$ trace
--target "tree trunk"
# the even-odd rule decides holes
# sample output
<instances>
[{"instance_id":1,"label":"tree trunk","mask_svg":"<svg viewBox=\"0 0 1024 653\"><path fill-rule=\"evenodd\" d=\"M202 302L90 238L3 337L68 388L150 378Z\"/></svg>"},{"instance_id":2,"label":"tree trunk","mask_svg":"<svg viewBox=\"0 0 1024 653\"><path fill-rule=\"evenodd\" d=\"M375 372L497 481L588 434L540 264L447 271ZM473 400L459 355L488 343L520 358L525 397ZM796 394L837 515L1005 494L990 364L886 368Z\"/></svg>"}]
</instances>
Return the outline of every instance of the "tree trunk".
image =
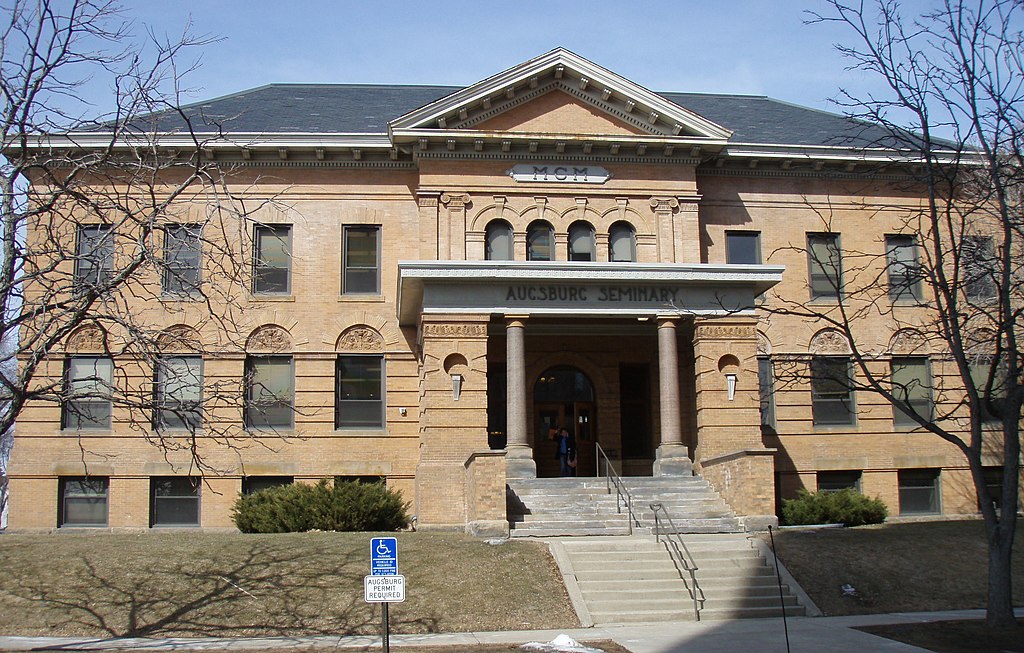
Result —
<instances>
[{"instance_id":1,"label":"tree trunk","mask_svg":"<svg viewBox=\"0 0 1024 653\"><path fill-rule=\"evenodd\" d=\"M986 615L986 623L989 627L998 628L1012 627L1016 625L1012 602L1011 563L1012 546L1014 537L1014 519L1008 519L1005 514L1001 524L994 525L986 525L989 532L988 563L988 597Z\"/></svg>"}]
</instances>

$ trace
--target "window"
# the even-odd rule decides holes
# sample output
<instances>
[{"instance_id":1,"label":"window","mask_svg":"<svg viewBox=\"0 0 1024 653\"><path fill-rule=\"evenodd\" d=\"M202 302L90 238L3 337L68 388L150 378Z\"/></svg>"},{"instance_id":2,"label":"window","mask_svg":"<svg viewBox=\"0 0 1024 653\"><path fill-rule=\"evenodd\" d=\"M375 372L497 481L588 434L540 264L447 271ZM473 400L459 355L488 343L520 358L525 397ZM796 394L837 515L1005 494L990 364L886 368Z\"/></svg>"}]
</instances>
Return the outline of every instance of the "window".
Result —
<instances>
[{"instance_id":1,"label":"window","mask_svg":"<svg viewBox=\"0 0 1024 653\"><path fill-rule=\"evenodd\" d=\"M1002 503L1003 471L1003 466L986 466L982 469L985 482L987 496L979 499L979 510L981 501L986 500L991 502L995 510L1000 511Z\"/></svg>"},{"instance_id":2,"label":"window","mask_svg":"<svg viewBox=\"0 0 1024 653\"><path fill-rule=\"evenodd\" d=\"M893 406L894 425L903 428L912 428L918 426L918 422L900 407L904 407L926 420L931 420L933 415L933 397L929 361L924 357L894 357L891 362L892 392L897 401Z\"/></svg>"},{"instance_id":3,"label":"window","mask_svg":"<svg viewBox=\"0 0 1024 653\"><path fill-rule=\"evenodd\" d=\"M775 434L776 430L774 390L774 365L769 357L758 357L758 374L760 405L761 428L763 433Z\"/></svg>"},{"instance_id":4,"label":"window","mask_svg":"<svg viewBox=\"0 0 1024 653\"><path fill-rule=\"evenodd\" d=\"M970 361L970 371L972 379L979 396L983 421L990 422L1000 422L1004 413L1004 406L1006 394L1006 372L1005 363L995 363L995 357L987 355L974 355Z\"/></svg>"},{"instance_id":5,"label":"window","mask_svg":"<svg viewBox=\"0 0 1024 653\"><path fill-rule=\"evenodd\" d=\"M813 422L815 426L851 425L855 423L855 409L850 360L845 357L814 357L811 362L811 381Z\"/></svg>"},{"instance_id":6,"label":"window","mask_svg":"<svg viewBox=\"0 0 1024 653\"><path fill-rule=\"evenodd\" d=\"M113 272L114 244L114 237L113 230L108 225L83 225L78 227L75 262L74 283L76 291L97 290L107 284Z\"/></svg>"},{"instance_id":7,"label":"window","mask_svg":"<svg viewBox=\"0 0 1024 653\"><path fill-rule=\"evenodd\" d=\"M812 299L831 299L838 300L840 296L842 280L841 258L838 234L807 234L807 242L809 269L809 280Z\"/></svg>"},{"instance_id":8,"label":"window","mask_svg":"<svg viewBox=\"0 0 1024 653\"><path fill-rule=\"evenodd\" d=\"M821 471L817 472L817 491L826 493L835 492L845 489L850 489L861 492L861 478L862 474L860 470L842 470L840 471Z\"/></svg>"},{"instance_id":9,"label":"window","mask_svg":"<svg viewBox=\"0 0 1024 653\"><path fill-rule=\"evenodd\" d=\"M595 233L593 227L588 223L580 221L570 225L568 233L568 260L573 261L596 261L596 256Z\"/></svg>"},{"instance_id":10,"label":"window","mask_svg":"<svg viewBox=\"0 0 1024 653\"><path fill-rule=\"evenodd\" d=\"M342 292L346 294L380 294L380 251L379 226L349 226L344 228Z\"/></svg>"},{"instance_id":11,"label":"window","mask_svg":"<svg viewBox=\"0 0 1024 653\"><path fill-rule=\"evenodd\" d=\"M165 228L164 243L164 255L163 292L168 294L185 295L193 293L199 289L201 277L200 269L201 261L201 227L196 225L169 225Z\"/></svg>"},{"instance_id":12,"label":"window","mask_svg":"<svg viewBox=\"0 0 1024 653\"><path fill-rule=\"evenodd\" d=\"M151 526L198 526L200 522L199 517L200 484L202 480L198 477L151 477Z\"/></svg>"},{"instance_id":13,"label":"window","mask_svg":"<svg viewBox=\"0 0 1024 653\"><path fill-rule=\"evenodd\" d=\"M155 419L155 427L163 429L198 429L202 423L202 413L201 409L203 378L202 358L197 356L176 356L159 358L156 368L156 393L157 409Z\"/></svg>"},{"instance_id":14,"label":"window","mask_svg":"<svg viewBox=\"0 0 1024 653\"><path fill-rule=\"evenodd\" d=\"M105 527L108 523L108 501L109 479L105 477L61 477L59 482L58 523L59 527Z\"/></svg>"},{"instance_id":15,"label":"window","mask_svg":"<svg viewBox=\"0 0 1024 653\"><path fill-rule=\"evenodd\" d=\"M290 476L248 476L243 478L242 487L242 493L245 495L250 495L262 490L288 485L292 484L294 479Z\"/></svg>"},{"instance_id":16,"label":"window","mask_svg":"<svg viewBox=\"0 0 1024 653\"><path fill-rule=\"evenodd\" d=\"M968 300L977 301L992 300L996 295L995 272L997 268L993 238L985 236L964 236L961 243L961 277L963 282L965 294Z\"/></svg>"},{"instance_id":17,"label":"window","mask_svg":"<svg viewBox=\"0 0 1024 653\"><path fill-rule=\"evenodd\" d=\"M527 235L527 260L532 261L550 261L554 260L553 238L553 229L549 223L542 221L537 221L529 225Z\"/></svg>"},{"instance_id":18,"label":"window","mask_svg":"<svg viewBox=\"0 0 1024 653\"><path fill-rule=\"evenodd\" d=\"M372 475L338 475L334 477L335 487L345 484L349 484L376 485L374 484L386 485L387 481L386 476Z\"/></svg>"},{"instance_id":19,"label":"window","mask_svg":"<svg viewBox=\"0 0 1024 653\"><path fill-rule=\"evenodd\" d=\"M488 224L486 230L486 249L485 256L486 260L513 260L513 230L510 224L502 220L495 220Z\"/></svg>"},{"instance_id":20,"label":"window","mask_svg":"<svg viewBox=\"0 0 1024 653\"><path fill-rule=\"evenodd\" d=\"M113 366L110 358L89 356L75 356L66 361L66 392L62 415L62 428L69 430L102 429L111 429L112 403L111 399Z\"/></svg>"},{"instance_id":21,"label":"window","mask_svg":"<svg viewBox=\"0 0 1024 653\"><path fill-rule=\"evenodd\" d=\"M895 235L888 235L886 239L886 255L889 291L889 297L894 302L919 302L921 298L921 271L917 256L917 248L913 236Z\"/></svg>"},{"instance_id":22,"label":"window","mask_svg":"<svg viewBox=\"0 0 1024 653\"><path fill-rule=\"evenodd\" d=\"M249 356L246 360L246 378L247 384L245 410L245 419L246 427L252 429L290 429L293 425L294 376L292 356Z\"/></svg>"},{"instance_id":23,"label":"window","mask_svg":"<svg viewBox=\"0 0 1024 653\"><path fill-rule=\"evenodd\" d=\"M336 429L379 429L384 427L384 365L383 357L378 355L346 355L338 357L336 367Z\"/></svg>"},{"instance_id":24,"label":"window","mask_svg":"<svg viewBox=\"0 0 1024 653\"><path fill-rule=\"evenodd\" d=\"M254 238L254 279L253 292L259 294L288 294L290 290L291 252L291 227L278 225L261 225L256 227Z\"/></svg>"},{"instance_id":25,"label":"window","mask_svg":"<svg viewBox=\"0 0 1024 653\"><path fill-rule=\"evenodd\" d=\"M611 227L609 233L609 256L611 262L636 262L636 237L634 228L629 223L623 222L616 222Z\"/></svg>"},{"instance_id":26,"label":"window","mask_svg":"<svg viewBox=\"0 0 1024 653\"><path fill-rule=\"evenodd\" d=\"M726 233L726 263L731 264L761 264L760 233L747 231L732 231Z\"/></svg>"},{"instance_id":27,"label":"window","mask_svg":"<svg viewBox=\"0 0 1024 653\"><path fill-rule=\"evenodd\" d=\"M939 487L940 469L908 469L898 471L899 501L899 515L928 514L937 514L941 512L941 507Z\"/></svg>"}]
</instances>

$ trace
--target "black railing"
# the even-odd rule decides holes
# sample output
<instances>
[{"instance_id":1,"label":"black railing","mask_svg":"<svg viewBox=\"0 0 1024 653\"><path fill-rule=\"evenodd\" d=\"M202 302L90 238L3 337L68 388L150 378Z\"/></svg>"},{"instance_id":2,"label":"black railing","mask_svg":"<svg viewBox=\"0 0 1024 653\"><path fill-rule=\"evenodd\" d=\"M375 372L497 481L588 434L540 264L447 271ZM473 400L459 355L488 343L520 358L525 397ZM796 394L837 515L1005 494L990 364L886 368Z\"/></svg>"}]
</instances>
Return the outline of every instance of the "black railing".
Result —
<instances>
[{"instance_id":1,"label":"black railing","mask_svg":"<svg viewBox=\"0 0 1024 653\"><path fill-rule=\"evenodd\" d=\"M628 513L628 532L632 536L634 525L641 526L634 512L632 497L622 480L614 469L609 459L598 442L595 442L595 457L598 477L605 476L607 491L610 495L613 486L617 494L617 512L621 515L623 504L626 508ZM600 473L602 460L604 464L605 474Z\"/></svg>"},{"instance_id":2,"label":"black railing","mask_svg":"<svg viewBox=\"0 0 1024 653\"><path fill-rule=\"evenodd\" d=\"M689 575L689 582L686 587L691 595L696 620L700 621L700 611L706 598L696 579L697 565L691 554L682 539L670 516L661 503L651 503L650 507L654 515L655 520L654 533L658 543L664 537L667 549L682 579L686 583L685 573ZM662 533L662 519L669 525L667 533ZM660 512L664 517L659 516Z\"/></svg>"}]
</instances>

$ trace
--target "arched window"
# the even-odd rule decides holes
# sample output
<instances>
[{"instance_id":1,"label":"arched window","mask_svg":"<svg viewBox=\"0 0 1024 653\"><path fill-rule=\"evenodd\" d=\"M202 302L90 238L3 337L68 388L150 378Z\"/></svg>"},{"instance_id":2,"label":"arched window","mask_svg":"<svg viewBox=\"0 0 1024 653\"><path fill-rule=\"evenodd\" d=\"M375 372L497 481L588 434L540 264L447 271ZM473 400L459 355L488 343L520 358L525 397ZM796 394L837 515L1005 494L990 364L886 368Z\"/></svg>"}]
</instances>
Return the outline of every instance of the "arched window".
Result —
<instances>
[{"instance_id":1,"label":"arched window","mask_svg":"<svg viewBox=\"0 0 1024 653\"><path fill-rule=\"evenodd\" d=\"M534 261L550 261L554 260L553 239L553 228L547 221L535 221L529 225L527 235L527 260Z\"/></svg>"},{"instance_id":2,"label":"arched window","mask_svg":"<svg viewBox=\"0 0 1024 653\"><path fill-rule=\"evenodd\" d=\"M511 225L507 222L503 220L495 220L488 224L486 230L486 247L485 258L488 260L513 260L513 231Z\"/></svg>"},{"instance_id":3,"label":"arched window","mask_svg":"<svg viewBox=\"0 0 1024 653\"><path fill-rule=\"evenodd\" d=\"M595 261L596 257L596 251L594 229L590 224L584 221L578 221L570 225L568 233L568 260L573 261Z\"/></svg>"},{"instance_id":4,"label":"arched window","mask_svg":"<svg viewBox=\"0 0 1024 653\"><path fill-rule=\"evenodd\" d=\"M636 245L635 230L629 223L623 222L616 222L611 227L609 233L609 257L611 262L636 262Z\"/></svg>"}]
</instances>

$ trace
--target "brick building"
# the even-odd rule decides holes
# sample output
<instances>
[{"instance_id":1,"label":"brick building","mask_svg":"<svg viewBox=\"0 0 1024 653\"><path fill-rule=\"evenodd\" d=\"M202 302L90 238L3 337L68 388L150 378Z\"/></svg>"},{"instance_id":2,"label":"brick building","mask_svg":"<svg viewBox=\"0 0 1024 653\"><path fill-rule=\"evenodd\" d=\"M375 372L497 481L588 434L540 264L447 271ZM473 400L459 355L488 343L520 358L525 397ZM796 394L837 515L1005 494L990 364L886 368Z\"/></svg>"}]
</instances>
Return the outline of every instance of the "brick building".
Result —
<instances>
[{"instance_id":1,"label":"brick building","mask_svg":"<svg viewBox=\"0 0 1024 653\"><path fill-rule=\"evenodd\" d=\"M465 88L361 85L270 85L186 107L207 156L229 167L236 195L264 205L232 229L251 241L253 276L244 307L246 330L233 345L206 344L200 357L179 346L184 336L203 340L204 306L181 296L180 280L165 280L164 295L147 301L155 324L169 332L167 369L190 380L174 384L149 371L130 381L196 408L194 419L234 420L241 429L270 432L267 446L233 449L196 434L213 472L196 484L186 452L161 453L146 441L146 427L102 401L83 419L48 403L24 411L10 467L10 528L195 526L230 529L230 507L238 493L277 483L332 477L384 479L411 500L420 528L454 528L482 534L506 532L505 479L559 474L551 430L572 428L579 444L578 475L595 475L599 446L624 476L701 474L751 527L775 520L777 501L798 491L852 486L882 498L899 515L976 513L968 472L955 448L906 424L900 412L872 396L809 381L774 387L776 360L850 370L848 344L824 325L769 313L774 296L835 303L842 258L849 251L913 257L915 242L901 233L902 218L921 203L899 172L899 153L885 148L885 134L870 125L763 97L653 92L560 48ZM893 311L864 327L877 346L879 371L928 380L945 376L942 352L925 350L903 327L928 298L893 295ZM82 329L47 366L70 387L116 376L95 335ZM247 379L245 410L199 413L205 387L221 379ZM188 240L202 201L181 208L181 229L167 231L168 247ZM103 225L78 228L79 250L102 256ZM180 267L186 279L214 283L200 256ZM151 426L173 432L191 418L179 409ZM167 135L165 147L188 148L188 140Z\"/></svg>"}]
</instances>

